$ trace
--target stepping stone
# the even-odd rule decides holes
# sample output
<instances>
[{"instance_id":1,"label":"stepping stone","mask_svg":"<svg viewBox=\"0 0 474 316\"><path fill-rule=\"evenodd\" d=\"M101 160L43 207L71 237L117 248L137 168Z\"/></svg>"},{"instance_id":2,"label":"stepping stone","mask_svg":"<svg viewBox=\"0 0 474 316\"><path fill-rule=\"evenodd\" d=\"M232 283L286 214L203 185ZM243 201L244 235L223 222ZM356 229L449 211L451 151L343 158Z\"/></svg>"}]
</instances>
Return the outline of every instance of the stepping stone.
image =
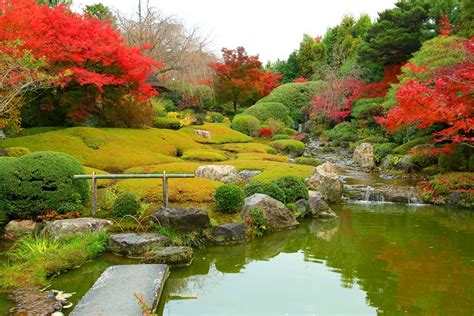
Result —
<instances>
[{"instance_id":1,"label":"stepping stone","mask_svg":"<svg viewBox=\"0 0 474 316\"><path fill-rule=\"evenodd\" d=\"M127 256L132 257L137 257L141 256L147 252L161 248L169 243L169 239L166 237L158 233L123 233L119 234L115 234L110 236L108 240L108 249L113 253Z\"/></svg>"},{"instance_id":2,"label":"stepping stone","mask_svg":"<svg viewBox=\"0 0 474 316\"><path fill-rule=\"evenodd\" d=\"M92 287L79 302L70 315L75 316L124 315L130 316L134 315L139 316L145 315L142 309L142 304L146 305L154 312L158 304L161 293L169 273L169 266L160 264L138 264L134 265L128 265L112 266L106 269Z\"/></svg>"},{"instance_id":3,"label":"stepping stone","mask_svg":"<svg viewBox=\"0 0 474 316\"><path fill-rule=\"evenodd\" d=\"M143 262L152 263L157 263L168 264L174 266L187 266L191 264L193 257L193 249L190 247L177 247L173 246L171 247L166 247L146 253L142 260Z\"/></svg>"}]
</instances>

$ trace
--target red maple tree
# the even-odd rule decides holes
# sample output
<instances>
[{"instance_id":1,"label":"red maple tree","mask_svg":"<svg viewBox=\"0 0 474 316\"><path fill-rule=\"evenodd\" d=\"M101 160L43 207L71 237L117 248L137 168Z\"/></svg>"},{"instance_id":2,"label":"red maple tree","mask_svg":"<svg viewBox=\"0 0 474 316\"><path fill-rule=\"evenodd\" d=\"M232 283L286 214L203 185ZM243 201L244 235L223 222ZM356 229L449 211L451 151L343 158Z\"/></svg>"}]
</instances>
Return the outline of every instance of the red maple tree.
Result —
<instances>
[{"instance_id":1,"label":"red maple tree","mask_svg":"<svg viewBox=\"0 0 474 316\"><path fill-rule=\"evenodd\" d=\"M429 74L429 78L423 81L415 80L410 80L399 87L396 94L397 105L391 108L385 117L377 117L376 120L392 132L403 126L412 126L423 129L436 125L441 126L432 135L435 141L442 145L433 153L449 151L455 144L460 143L474 147L474 37L464 43L466 56L465 60L452 66L439 69ZM427 73L426 67L418 67L409 64L404 67L409 67L412 72Z\"/></svg>"},{"instance_id":2,"label":"red maple tree","mask_svg":"<svg viewBox=\"0 0 474 316\"><path fill-rule=\"evenodd\" d=\"M80 119L87 118L91 112L99 110L96 104L105 93L110 86L116 91L118 86L125 89L129 93L144 101L157 92L146 81L147 77L154 72L154 68L160 68L162 64L142 55L142 51L147 47L128 47L120 36L119 32L114 30L109 23L104 23L87 15L75 14L67 7L63 5L51 8L46 5L41 5L33 0L8 0L0 2L0 50L7 48L10 42L21 41L22 49L30 51L37 58L44 58L47 63L46 70L60 79L55 83L64 91L83 87L87 92L82 100L76 100L75 105L71 110L72 116Z\"/></svg>"},{"instance_id":3,"label":"red maple tree","mask_svg":"<svg viewBox=\"0 0 474 316\"><path fill-rule=\"evenodd\" d=\"M384 74L383 79L379 82L375 82L363 84L360 89L360 98L375 98L384 97L390 88L391 84L398 83L398 79L397 76L401 74L401 65L389 65L384 70Z\"/></svg>"},{"instance_id":4,"label":"red maple tree","mask_svg":"<svg viewBox=\"0 0 474 316\"><path fill-rule=\"evenodd\" d=\"M237 111L237 105L246 101L252 96L258 99L270 93L272 89L278 86L281 75L263 71L258 56L248 55L243 47L239 47L235 50L222 48L223 58L223 62L214 62L209 65L214 73L214 88L219 99L224 102L231 101L235 112Z\"/></svg>"}]
</instances>

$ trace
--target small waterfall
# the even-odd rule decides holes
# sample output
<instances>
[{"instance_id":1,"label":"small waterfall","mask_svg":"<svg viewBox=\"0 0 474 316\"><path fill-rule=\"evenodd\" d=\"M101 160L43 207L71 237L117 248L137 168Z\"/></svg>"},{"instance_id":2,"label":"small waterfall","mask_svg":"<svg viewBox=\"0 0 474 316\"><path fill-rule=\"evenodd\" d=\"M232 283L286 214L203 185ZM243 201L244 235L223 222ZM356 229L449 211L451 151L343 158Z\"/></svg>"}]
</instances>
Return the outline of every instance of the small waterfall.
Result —
<instances>
[{"instance_id":1,"label":"small waterfall","mask_svg":"<svg viewBox=\"0 0 474 316\"><path fill-rule=\"evenodd\" d=\"M303 124L299 123L298 126L298 130L297 128L298 133L301 133L303 129Z\"/></svg>"},{"instance_id":2,"label":"small waterfall","mask_svg":"<svg viewBox=\"0 0 474 316\"><path fill-rule=\"evenodd\" d=\"M383 192L379 190L373 188L369 186L368 186L365 193L364 200L366 202L376 202L381 203L385 202L385 198Z\"/></svg>"}]
</instances>

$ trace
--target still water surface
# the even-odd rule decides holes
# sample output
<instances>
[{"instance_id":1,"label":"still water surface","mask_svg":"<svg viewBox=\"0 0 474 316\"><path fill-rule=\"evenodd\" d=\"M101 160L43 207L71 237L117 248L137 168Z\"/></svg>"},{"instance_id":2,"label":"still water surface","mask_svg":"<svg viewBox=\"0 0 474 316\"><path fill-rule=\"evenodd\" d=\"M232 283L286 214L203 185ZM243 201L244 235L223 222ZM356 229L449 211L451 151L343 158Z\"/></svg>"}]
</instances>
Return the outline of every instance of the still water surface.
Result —
<instances>
[{"instance_id":1,"label":"still water surface","mask_svg":"<svg viewBox=\"0 0 474 316\"><path fill-rule=\"evenodd\" d=\"M159 310L161 315L275 315L348 314L371 315L381 314L392 315L474 315L474 212L429 206L406 206L391 204L352 204L339 206L335 210L340 217L338 221L325 223L313 220L304 221L297 229L274 233L248 243L231 246L210 247L196 252L191 267L173 269L164 290ZM75 303L89 288L109 265L129 263L134 261L107 254L59 277L52 281L53 288L77 293L74 298Z\"/></svg>"}]
</instances>

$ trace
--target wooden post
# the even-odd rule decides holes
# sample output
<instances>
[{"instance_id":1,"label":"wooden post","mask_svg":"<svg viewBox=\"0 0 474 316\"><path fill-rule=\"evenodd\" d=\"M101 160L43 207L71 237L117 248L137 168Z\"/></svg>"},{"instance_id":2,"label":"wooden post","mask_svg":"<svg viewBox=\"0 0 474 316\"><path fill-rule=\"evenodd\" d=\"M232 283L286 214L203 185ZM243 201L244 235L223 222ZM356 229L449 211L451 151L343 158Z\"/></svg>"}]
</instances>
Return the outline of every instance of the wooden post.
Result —
<instances>
[{"instance_id":1,"label":"wooden post","mask_svg":"<svg viewBox=\"0 0 474 316\"><path fill-rule=\"evenodd\" d=\"M97 185L96 172L93 172L92 175L92 216L94 216L96 215L97 207Z\"/></svg>"},{"instance_id":2,"label":"wooden post","mask_svg":"<svg viewBox=\"0 0 474 316\"><path fill-rule=\"evenodd\" d=\"M166 171L163 171L162 185L163 189L163 202L165 207L168 207L168 180L166 176Z\"/></svg>"}]
</instances>

